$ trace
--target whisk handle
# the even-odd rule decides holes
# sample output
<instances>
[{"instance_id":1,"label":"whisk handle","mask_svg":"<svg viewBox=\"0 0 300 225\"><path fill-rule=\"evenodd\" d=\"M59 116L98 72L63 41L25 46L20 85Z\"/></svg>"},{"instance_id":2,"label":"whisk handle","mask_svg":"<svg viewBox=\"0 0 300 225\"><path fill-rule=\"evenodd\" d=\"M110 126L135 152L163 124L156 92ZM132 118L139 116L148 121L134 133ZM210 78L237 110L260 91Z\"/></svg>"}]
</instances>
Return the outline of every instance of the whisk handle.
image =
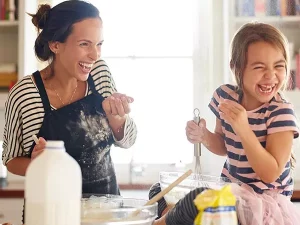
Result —
<instances>
[{"instance_id":1,"label":"whisk handle","mask_svg":"<svg viewBox=\"0 0 300 225\"><path fill-rule=\"evenodd\" d=\"M194 156L198 156L197 157L201 156L201 145L200 143L196 143L195 145L194 143ZM194 121L198 126L200 122L200 116L196 116L194 117Z\"/></svg>"}]
</instances>

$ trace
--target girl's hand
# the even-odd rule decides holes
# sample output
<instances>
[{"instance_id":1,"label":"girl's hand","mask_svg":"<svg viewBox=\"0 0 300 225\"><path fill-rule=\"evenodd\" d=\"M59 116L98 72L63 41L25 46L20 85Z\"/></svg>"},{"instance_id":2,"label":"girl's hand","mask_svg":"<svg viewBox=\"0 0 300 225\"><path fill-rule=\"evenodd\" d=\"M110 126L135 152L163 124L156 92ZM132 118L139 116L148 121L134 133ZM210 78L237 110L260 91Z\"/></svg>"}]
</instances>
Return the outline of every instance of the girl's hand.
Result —
<instances>
[{"instance_id":1,"label":"girl's hand","mask_svg":"<svg viewBox=\"0 0 300 225\"><path fill-rule=\"evenodd\" d=\"M46 140L43 138L41 136L38 140L38 144L36 144L31 154L31 161L33 160L43 152L46 146Z\"/></svg>"},{"instance_id":2,"label":"girl's hand","mask_svg":"<svg viewBox=\"0 0 300 225\"><path fill-rule=\"evenodd\" d=\"M236 134L238 135L242 134L243 130L245 130L245 128L250 126L249 125L248 118L246 109L241 105L234 101L233 101L226 99L225 100L219 103L220 117L225 120L228 124L230 124Z\"/></svg>"},{"instance_id":3,"label":"girl's hand","mask_svg":"<svg viewBox=\"0 0 300 225\"><path fill-rule=\"evenodd\" d=\"M207 131L206 126L206 121L203 119L201 119L199 125L198 125L193 121L188 121L186 127L186 134L188 141L194 144L198 143L202 143L205 144L206 140L205 141Z\"/></svg>"},{"instance_id":4,"label":"girl's hand","mask_svg":"<svg viewBox=\"0 0 300 225\"><path fill-rule=\"evenodd\" d=\"M125 115L130 113L130 102L131 104L134 100L133 98L120 93L115 93L105 99L102 103L102 106L107 116L115 116L123 118Z\"/></svg>"}]
</instances>

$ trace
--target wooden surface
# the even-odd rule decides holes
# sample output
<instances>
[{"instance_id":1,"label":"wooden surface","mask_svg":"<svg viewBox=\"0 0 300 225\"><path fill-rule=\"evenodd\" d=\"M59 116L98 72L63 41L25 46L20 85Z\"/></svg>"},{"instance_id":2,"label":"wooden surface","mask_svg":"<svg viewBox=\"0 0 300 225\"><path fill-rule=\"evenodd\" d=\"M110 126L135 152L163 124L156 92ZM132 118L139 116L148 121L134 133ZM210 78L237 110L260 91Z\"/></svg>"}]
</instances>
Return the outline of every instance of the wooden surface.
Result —
<instances>
[{"instance_id":1,"label":"wooden surface","mask_svg":"<svg viewBox=\"0 0 300 225\"><path fill-rule=\"evenodd\" d=\"M24 198L24 182L10 182L7 187L3 188L0 188L0 198ZM148 189L152 186L149 184L121 184L119 185L121 190L150 190ZM299 202L300 202L300 180L296 181L295 180L295 185L293 197L292 196L292 201Z\"/></svg>"},{"instance_id":2,"label":"wooden surface","mask_svg":"<svg viewBox=\"0 0 300 225\"><path fill-rule=\"evenodd\" d=\"M16 83L18 78L18 77L17 73L0 73L0 87L4 87L9 88L12 83Z\"/></svg>"},{"instance_id":3,"label":"wooden surface","mask_svg":"<svg viewBox=\"0 0 300 225\"><path fill-rule=\"evenodd\" d=\"M292 201L299 202L300 202L300 180L296 181L295 180L294 193L292 199Z\"/></svg>"}]
</instances>

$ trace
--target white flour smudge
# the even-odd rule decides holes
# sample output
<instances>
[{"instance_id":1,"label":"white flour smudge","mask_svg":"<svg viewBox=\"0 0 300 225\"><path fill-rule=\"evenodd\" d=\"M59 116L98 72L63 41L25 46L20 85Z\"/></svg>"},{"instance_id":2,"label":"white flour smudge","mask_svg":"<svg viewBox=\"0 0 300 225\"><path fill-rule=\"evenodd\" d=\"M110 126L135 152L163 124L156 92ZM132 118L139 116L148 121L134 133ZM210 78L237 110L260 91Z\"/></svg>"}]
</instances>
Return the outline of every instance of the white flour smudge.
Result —
<instances>
[{"instance_id":1,"label":"white flour smudge","mask_svg":"<svg viewBox=\"0 0 300 225\"><path fill-rule=\"evenodd\" d=\"M85 164L86 164L89 169L83 169L83 179L89 180L90 182L108 179L111 175L111 171L114 171L113 165L108 154L111 146L107 143L108 144L99 145L100 142L107 142L111 138L112 132L109 125L105 115L101 114L90 116L92 115L85 115L84 111L80 111L79 121L75 124L74 122L67 127L73 136L73 139L76 138L76 133L85 134L84 138L86 144L83 144L82 149L81 156L79 160ZM81 132L77 132L77 130L81 130Z\"/></svg>"},{"instance_id":2,"label":"white flour smudge","mask_svg":"<svg viewBox=\"0 0 300 225\"><path fill-rule=\"evenodd\" d=\"M109 138L111 134L111 130L108 124L108 122L105 116L101 114L96 116L85 115L83 111L81 111L80 114L80 122L79 127L83 129L86 133L85 138L89 140L86 141L92 141L93 145L96 146L99 142L100 141L108 141Z\"/></svg>"},{"instance_id":3,"label":"white flour smudge","mask_svg":"<svg viewBox=\"0 0 300 225\"><path fill-rule=\"evenodd\" d=\"M103 159L104 155L108 152L109 152L110 148L110 146L105 146L107 147L103 149L98 156L99 156L98 159L97 163L100 163L100 160Z\"/></svg>"}]
</instances>

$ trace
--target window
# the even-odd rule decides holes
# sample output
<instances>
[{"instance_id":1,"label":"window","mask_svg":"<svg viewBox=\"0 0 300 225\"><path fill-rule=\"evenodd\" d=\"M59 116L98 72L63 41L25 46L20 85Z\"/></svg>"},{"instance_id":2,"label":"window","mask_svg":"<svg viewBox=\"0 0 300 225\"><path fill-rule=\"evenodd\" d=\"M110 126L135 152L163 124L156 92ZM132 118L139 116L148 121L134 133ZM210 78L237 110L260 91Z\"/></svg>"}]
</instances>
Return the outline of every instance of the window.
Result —
<instances>
[{"instance_id":1,"label":"window","mask_svg":"<svg viewBox=\"0 0 300 225\"><path fill-rule=\"evenodd\" d=\"M104 25L104 41L102 53L102 58L108 63L119 92L132 96L136 100L132 105L132 115L138 127L138 136L136 144L128 150L113 148L112 153L115 163L128 163L133 156L135 162L146 163L160 163L191 162L193 158L192 146L185 138L185 127L187 120L192 119L193 113L193 59L194 11L195 5L194 1L175 0L153 0L149 1L131 0L90 0L90 2L99 8ZM61 1L55 0L55 5Z\"/></svg>"}]
</instances>

